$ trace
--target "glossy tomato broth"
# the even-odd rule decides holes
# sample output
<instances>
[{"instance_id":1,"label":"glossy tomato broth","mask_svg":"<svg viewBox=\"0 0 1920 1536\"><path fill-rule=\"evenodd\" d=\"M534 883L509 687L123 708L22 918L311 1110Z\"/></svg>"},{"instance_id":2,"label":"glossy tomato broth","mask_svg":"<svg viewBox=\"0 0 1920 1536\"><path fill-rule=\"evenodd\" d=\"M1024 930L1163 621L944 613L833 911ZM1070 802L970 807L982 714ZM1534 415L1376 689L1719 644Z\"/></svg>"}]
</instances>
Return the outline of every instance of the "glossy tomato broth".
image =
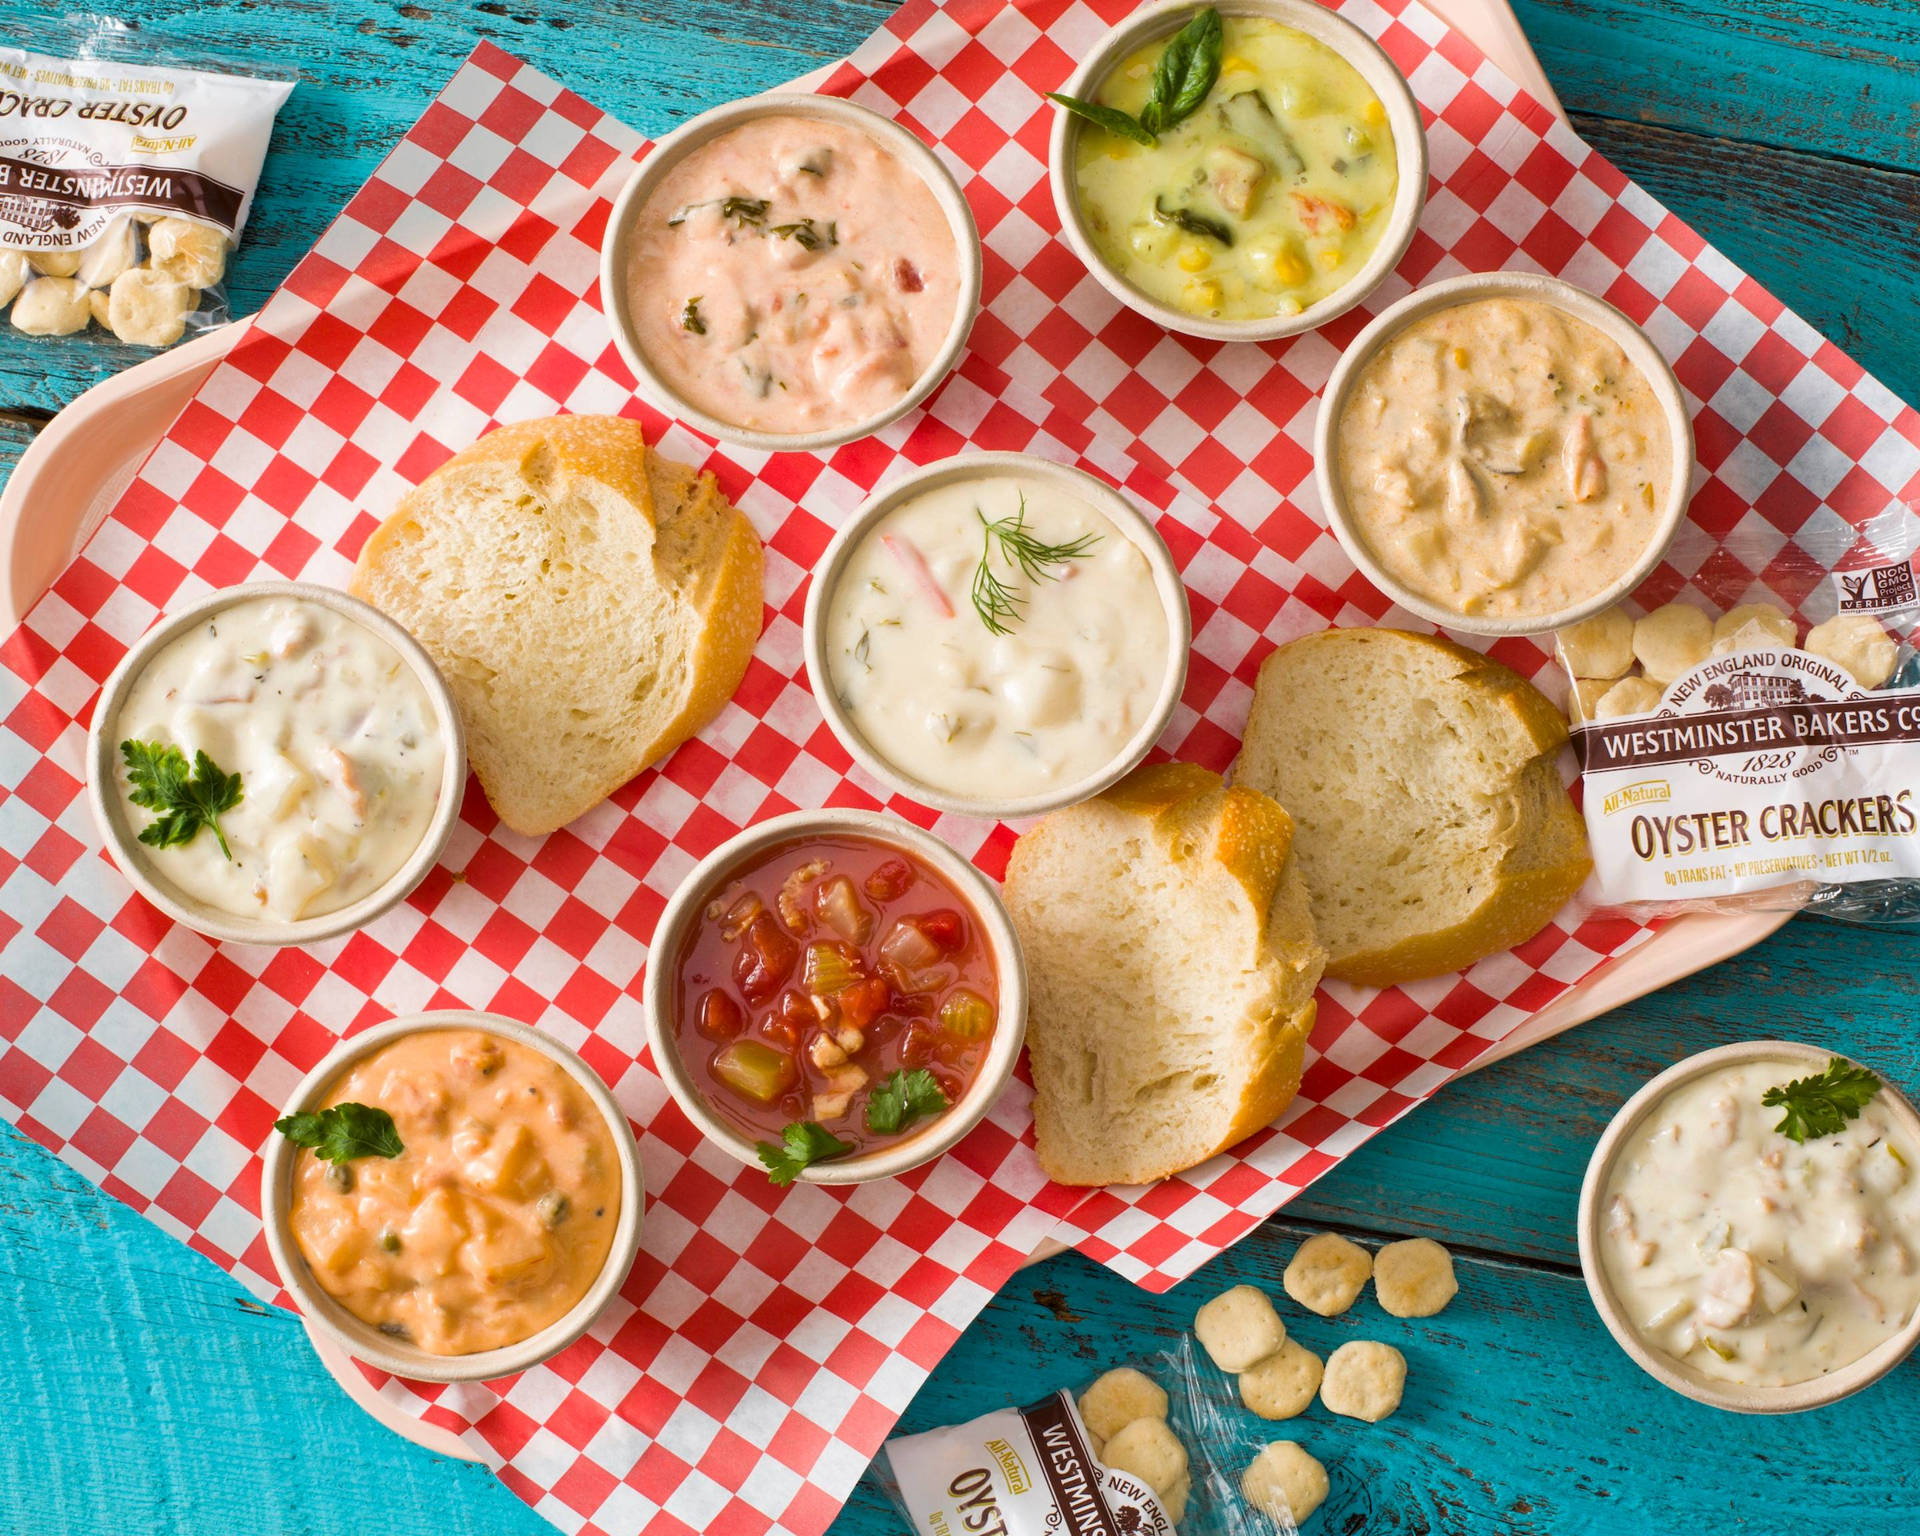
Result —
<instances>
[{"instance_id":1,"label":"glossy tomato broth","mask_svg":"<svg viewBox=\"0 0 1920 1536\"><path fill-rule=\"evenodd\" d=\"M916 1135L939 1117L922 1115L893 1133L868 1126L869 1099L898 1072L926 1069L952 1107L970 1087L991 1047L1000 1004L996 968L986 935L970 906L946 879L910 852L875 838L816 837L777 846L737 869L708 901L677 970L675 1033L681 1055L712 1107L752 1137L776 1140L790 1123L813 1120L855 1148L852 1155Z\"/></svg>"}]
</instances>

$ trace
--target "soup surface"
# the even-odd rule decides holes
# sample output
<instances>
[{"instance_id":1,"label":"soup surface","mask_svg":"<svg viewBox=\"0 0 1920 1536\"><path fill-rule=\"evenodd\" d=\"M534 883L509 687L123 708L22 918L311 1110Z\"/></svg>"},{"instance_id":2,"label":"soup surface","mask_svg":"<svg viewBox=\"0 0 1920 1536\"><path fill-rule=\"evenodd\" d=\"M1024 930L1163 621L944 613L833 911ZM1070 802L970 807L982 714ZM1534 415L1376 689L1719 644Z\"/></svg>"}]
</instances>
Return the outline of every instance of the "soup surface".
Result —
<instances>
[{"instance_id":1,"label":"soup surface","mask_svg":"<svg viewBox=\"0 0 1920 1536\"><path fill-rule=\"evenodd\" d=\"M852 126L796 115L753 118L690 151L651 192L635 226L629 260L630 310L641 349L676 393L723 421L770 433L799 433L842 426L882 412L905 396L932 364L954 319L959 293L959 261L951 226L921 174L876 139Z\"/></svg>"},{"instance_id":2,"label":"soup surface","mask_svg":"<svg viewBox=\"0 0 1920 1536\"><path fill-rule=\"evenodd\" d=\"M1647 380L1614 339L1549 302L1502 297L1470 301L1424 316L1389 338L1361 370L1339 419L1335 450L1349 508L1360 535L1387 573L1432 602L1461 614L1510 617L1551 615L1607 589L1639 560L1659 528L1671 483L1671 442L1667 417Z\"/></svg>"},{"instance_id":3,"label":"soup surface","mask_svg":"<svg viewBox=\"0 0 1920 1536\"><path fill-rule=\"evenodd\" d=\"M811 1121L848 1146L847 1156L915 1135L964 1096L988 1054L997 1022L998 984L989 944L968 904L941 875L908 851L876 839L844 836L797 841L764 853L734 874L709 902L677 969L676 1026L680 1055L714 1108L750 1136L778 1141L789 1127ZM916 1091L911 1114L895 1116L916 1072L930 1079L942 1103Z\"/></svg>"},{"instance_id":4,"label":"soup surface","mask_svg":"<svg viewBox=\"0 0 1920 1536\"><path fill-rule=\"evenodd\" d=\"M389 1113L405 1149L397 1158L359 1157L345 1164L323 1162L308 1150L297 1153L290 1218L296 1241L319 1285L357 1318L436 1355L462 1355L518 1343L563 1317L588 1290L605 1265L622 1206L620 1162L605 1117L571 1074L542 1053L488 1032L429 1028L394 1041L352 1067L328 1088L320 1104L360 1103Z\"/></svg>"},{"instance_id":5,"label":"soup surface","mask_svg":"<svg viewBox=\"0 0 1920 1536\"><path fill-rule=\"evenodd\" d=\"M1356 69L1323 42L1265 17L1225 16L1219 79L1200 107L1149 146L1086 123L1079 126L1074 181L1097 250L1119 274L1158 302L1196 316L1236 320L1294 314L1347 286L1374 253L1389 221L1397 184L1397 155L1383 105ZM1137 115L1148 98L1164 38L1122 60L1099 86L1097 103Z\"/></svg>"},{"instance_id":6,"label":"soup surface","mask_svg":"<svg viewBox=\"0 0 1920 1536\"><path fill-rule=\"evenodd\" d=\"M240 799L217 819L225 847L208 826L185 842L141 849L149 869L189 897L233 915L290 921L330 913L378 890L406 863L429 827L438 801L446 750L428 694L410 666L384 639L334 608L285 596L260 596L224 607L158 650L133 682L112 726L112 739L176 748L189 763L202 751L220 771L240 777ZM123 812L137 833L151 822L153 811L128 805ZM116 773L123 795L133 791L124 758Z\"/></svg>"}]
</instances>

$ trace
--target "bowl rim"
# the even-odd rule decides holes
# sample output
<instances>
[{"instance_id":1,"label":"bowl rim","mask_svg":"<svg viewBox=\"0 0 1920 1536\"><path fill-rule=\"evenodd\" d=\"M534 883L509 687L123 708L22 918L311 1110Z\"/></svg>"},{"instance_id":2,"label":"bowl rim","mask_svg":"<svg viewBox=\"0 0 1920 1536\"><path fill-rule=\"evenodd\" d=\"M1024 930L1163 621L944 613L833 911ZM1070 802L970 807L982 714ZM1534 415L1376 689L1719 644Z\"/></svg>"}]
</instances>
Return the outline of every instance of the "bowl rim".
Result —
<instances>
[{"instance_id":1,"label":"bowl rim","mask_svg":"<svg viewBox=\"0 0 1920 1536\"><path fill-rule=\"evenodd\" d=\"M519 1043L547 1057L569 1073L592 1100L610 1128L621 1173L622 1208L606 1260L593 1283L568 1312L538 1332L516 1343L465 1355L437 1355L386 1338L347 1311L315 1282L290 1228L291 1185L297 1147L275 1131L262 1153L261 1210L266 1243L281 1281L305 1318L354 1358L401 1378L434 1382L489 1381L512 1375L545 1361L578 1340L623 1285L638 1255L645 1203L644 1176L632 1127L604 1081L574 1050L534 1028L483 1010L448 1008L400 1016L340 1039L302 1079L287 1099L281 1115L306 1111L345 1070L390 1042L415 1033L470 1029Z\"/></svg>"},{"instance_id":2,"label":"bowl rim","mask_svg":"<svg viewBox=\"0 0 1920 1536\"><path fill-rule=\"evenodd\" d=\"M216 941L276 947L316 944L362 928L405 899L437 863L459 822L468 770L464 727L450 690L429 654L407 630L377 608L341 590L306 581L267 580L216 589L184 607L163 614L128 650L104 683L94 703L86 747L87 796L93 819L110 857L136 891L171 920ZM344 908L290 921L243 918L194 899L147 865L134 829L126 821L116 791L116 747L109 729L132 686L158 651L209 615L249 600L287 598L314 603L347 617L391 646L410 667L431 701L445 751L438 797L432 818L409 857L382 885Z\"/></svg>"},{"instance_id":3,"label":"bowl rim","mask_svg":"<svg viewBox=\"0 0 1920 1536\"><path fill-rule=\"evenodd\" d=\"M1171 332L1212 340L1269 341L1315 330L1364 301L1392 273L1409 250L1425 209L1430 154L1422 114L1408 82L1379 43L1357 25L1313 0L1219 0L1214 8L1227 16L1265 16L1322 41L1359 72L1385 109L1396 149L1398 176L1389 219L1371 256L1346 285L1294 314L1242 320L1219 320L1191 315L1154 299L1117 272L1098 251L1082 216L1072 179L1073 155L1082 126L1078 116L1055 105L1048 150L1049 183L1064 237L1084 266L1120 303ZM1058 90L1085 100L1122 56L1145 43L1175 31L1200 7L1194 0L1156 0L1109 28Z\"/></svg>"},{"instance_id":4,"label":"bowl rim","mask_svg":"<svg viewBox=\"0 0 1920 1536\"><path fill-rule=\"evenodd\" d=\"M840 527L815 565L804 609L803 650L811 691L833 735L861 767L906 799L930 808L983 819L1010 820L1040 815L1090 798L1121 778L1145 757L1170 723L1184 691L1192 644L1191 613L1183 581L1171 551L1151 519L1123 491L1084 469L1025 452L961 452L883 481ZM827 607L848 561L872 527L901 504L930 489L958 480L1021 477L1052 480L1088 502L1146 557L1167 623L1169 654L1151 710L1119 753L1095 771L1070 784L1033 795L1007 798L970 797L939 789L900 769L868 742L836 695L827 653Z\"/></svg>"},{"instance_id":5,"label":"bowl rim","mask_svg":"<svg viewBox=\"0 0 1920 1536\"><path fill-rule=\"evenodd\" d=\"M1600 1136L1589 1159L1578 1198L1576 1225L1581 1270L1591 1301L1613 1339L1643 1372L1670 1389L1707 1406L1747 1414L1795 1413L1822 1407L1858 1392L1887 1375L1920 1345L1920 1307L1901 1329L1854 1360L1807 1381L1781 1387L1735 1383L1701 1374L1639 1338L1613 1290L1600 1257L1601 1209L1611 1172L1633 1133L1673 1091L1727 1066L1772 1060L1823 1067L1829 1059L1845 1053L1796 1041L1761 1039L1726 1044L1685 1057L1646 1082L1616 1112ZM1877 1074L1890 1113L1920 1142L1920 1112L1884 1074Z\"/></svg>"},{"instance_id":6,"label":"bowl rim","mask_svg":"<svg viewBox=\"0 0 1920 1536\"><path fill-rule=\"evenodd\" d=\"M1696 449L1685 395L1668 360L1642 327L1610 302L1563 279L1527 270L1458 274L1417 288L1385 309L1352 339L1336 362L1318 402L1314 431L1314 480L1328 526L1354 564L1376 589L1407 611L1444 629L1487 636L1540 635L1576 623L1615 605L1642 584L1660 562L1685 519L1691 501ZM1407 589L1381 566L1353 519L1338 472L1337 437L1340 416L1358 376L1385 343L1413 323L1434 313L1478 300L1511 296L1545 303L1594 327L1621 346L1648 384L1666 417L1669 433L1669 490L1657 525L1639 559L1602 591L1544 615L1497 618L1460 614Z\"/></svg>"},{"instance_id":7,"label":"bowl rim","mask_svg":"<svg viewBox=\"0 0 1920 1536\"><path fill-rule=\"evenodd\" d=\"M902 849L932 865L971 908L994 954L999 992L999 1014L991 1049L961 1101L914 1135L868 1152L808 1166L798 1175L801 1183L846 1186L896 1176L929 1162L951 1149L986 1118L1011 1080L1025 1038L1027 1007L1026 968L1021 944L994 882L945 841L897 816L847 807L785 813L752 825L710 851L680 883L664 909L651 940L643 987L645 1025L655 1067L675 1102L708 1141L744 1165L760 1170L753 1139L712 1110L679 1054L672 1021L677 960L715 887L743 862L775 846L816 835L863 837Z\"/></svg>"},{"instance_id":8,"label":"bowl rim","mask_svg":"<svg viewBox=\"0 0 1920 1536\"><path fill-rule=\"evenodd\" d=\"M870 436L922 404L958 365L980 308L984 264L977 224L957 179L934 150L904 125L846 98L781 90L727 102L694 116L660 138L637 164L613 203L600 251L599 276L603 307L616 348L634 376L638 393L658 410L717 440L766 452L829 449ZM768 432L731 423L686 400L654 366L635 336L626 281L627 241L643 205L659 181L689 153L745 121L773 115L801 115L831 120L866 133L915 169L945 215L955 244L959 283L954 314L940 346L914 385L898 400L874 414L839 426L794 433Z\"/></svg>"}]
</instances>

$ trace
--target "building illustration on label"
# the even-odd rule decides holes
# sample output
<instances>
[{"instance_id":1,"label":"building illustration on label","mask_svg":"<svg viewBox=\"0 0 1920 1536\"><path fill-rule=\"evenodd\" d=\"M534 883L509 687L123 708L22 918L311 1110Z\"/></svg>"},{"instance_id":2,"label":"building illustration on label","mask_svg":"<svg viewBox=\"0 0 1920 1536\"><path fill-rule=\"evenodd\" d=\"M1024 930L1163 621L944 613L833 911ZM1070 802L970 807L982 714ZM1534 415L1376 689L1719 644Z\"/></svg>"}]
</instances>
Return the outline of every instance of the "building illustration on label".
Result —
<instances>
[{"instance_id":1,"label":"building illustration on label","mask_svg":"<svg viewBox=\"0 0 1920 1536\"><path fill-rule=\"evenodd\" d=\"M1699 696L1707 708L1718 711L1768 707L1805 702L1810 697L1801 679L1765 672L1741 671L1707 686Z\"/></svg>"}]
</instances>

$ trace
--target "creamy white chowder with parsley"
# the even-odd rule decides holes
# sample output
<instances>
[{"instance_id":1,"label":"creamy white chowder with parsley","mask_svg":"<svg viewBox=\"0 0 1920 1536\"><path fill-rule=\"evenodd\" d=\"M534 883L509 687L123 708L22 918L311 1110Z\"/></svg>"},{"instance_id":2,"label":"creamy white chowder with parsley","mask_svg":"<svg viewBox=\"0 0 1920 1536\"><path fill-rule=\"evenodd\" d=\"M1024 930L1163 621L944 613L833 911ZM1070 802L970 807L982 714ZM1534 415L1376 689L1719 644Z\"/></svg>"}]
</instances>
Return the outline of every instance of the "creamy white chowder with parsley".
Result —
<instances>
[{"instance_id":1,"label":"creamy white chowder with parsley","mask_svg":"<svg viewBox=\"0 0 1920 1536\"><path fill-rule=\"evenodd\" d=\"M1861 1357L1905 1326L1920 1302L1920 1152L1877 1092L1837 1129L1804 1129L1801 1142L1777 1129L1788 1111L1762 1102L1769 1089L1809 1077L1806 1061L1783 1060L1737 1063L1677 1088L1656 1105L1615 1161L1602 1206L1601 1248L1604 1271L1634 1329L1647 1343L1708 1376L1748 1385L1785 1386L1819 1377Z\"/></svg>"},{"instance_id":2,"label":"creamy white chowder with parsley","mask_svg":"<svg viewBox=\"0 0 1920 1536\"><path fill-rule=\"evenodd\" d=\"M383 638L332 607L279 594L245 599L219 609L159 649L133 682L112 726L123 812L149 870L195 901L233 915L290 921L336 911L376 891L402 867L428 830L438 800L446 750L427 691L406 661Z\"/></svg>"}]
</instances>

